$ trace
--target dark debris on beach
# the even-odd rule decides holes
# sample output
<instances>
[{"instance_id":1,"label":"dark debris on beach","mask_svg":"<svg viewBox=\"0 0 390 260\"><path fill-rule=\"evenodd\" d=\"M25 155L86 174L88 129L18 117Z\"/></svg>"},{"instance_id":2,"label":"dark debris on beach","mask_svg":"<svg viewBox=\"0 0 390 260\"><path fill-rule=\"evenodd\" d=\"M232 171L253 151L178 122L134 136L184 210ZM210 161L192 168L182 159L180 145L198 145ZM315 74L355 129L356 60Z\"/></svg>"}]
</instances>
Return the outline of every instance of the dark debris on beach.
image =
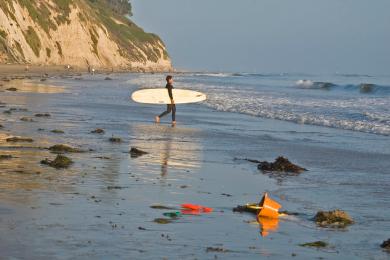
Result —
<instances>
[{"instance_id":1,"label":"dark debris on beach","mask_svg":"<svg viewBox=\"0 0 390 260\"><path fill-rule=\"evenodd\" d=\"M353 219L351 218L347 212L337 209L336 210L330 211L320 211L315 215L314 219L318 226L325 227L340 228L344 228L354 223Z\"/></svg>"},{"instance_id":2,"label":"dark debris on beach","mask_svg":"<svg viewBox=\"0 0 390 260\"><path fill-rule=\"evenodd\" d=\"M308 170L304 168L294 164L290 162L287 158L280 156L273 162L269 162L265 161L259 163L258 168L260 170L264 172L285 172L298 174Z\"/></svg>"},{"instance_id":3,"label":"dark debris on beach","mask_svg":"<svg viewBox=\"0 0 390 260\"><path fill-rule=\"evenodd\" d=\"M50 166L51 167L58 169L69 168L72 163L73 165L73 161L69 158L63 155L57 155L57 157L53 160L52 161L48 159L47 158L41 161L41 164Z\"/></svg>"},{"instance_id":4,"label":"dark debris on beach","mask_svg":"<svg viewBox=\"0 0 390 260\"><path fill-rule=\"evenodd\" d=\"M133 158L137 158L143 155L145 155L149 153L147 152L146 152L134 147L133 146L129 152L132 159Z\"/></svg>"}]
</instances>

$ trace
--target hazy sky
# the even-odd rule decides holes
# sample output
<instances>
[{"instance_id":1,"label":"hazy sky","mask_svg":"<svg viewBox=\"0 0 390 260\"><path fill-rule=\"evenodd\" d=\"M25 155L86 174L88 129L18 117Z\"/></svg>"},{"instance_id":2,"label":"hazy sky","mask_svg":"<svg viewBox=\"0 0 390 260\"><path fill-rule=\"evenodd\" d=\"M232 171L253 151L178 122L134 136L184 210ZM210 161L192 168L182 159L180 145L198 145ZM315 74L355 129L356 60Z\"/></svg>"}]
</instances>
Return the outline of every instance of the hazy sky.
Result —
<instances>
[{"instance_id":1,"label":"hazy sky","mask_svg":"<svg viewBox=\"0 0 390 260\"><path fill-rule=\"evenodd\" d=\"M132 19L147 31L156 33L163 39L167 46L175 67L181 69L221 71L265 72L354 73L381 74L390 74L390 0L132 0L134 17Z\"/></svg>"}]
</instances>

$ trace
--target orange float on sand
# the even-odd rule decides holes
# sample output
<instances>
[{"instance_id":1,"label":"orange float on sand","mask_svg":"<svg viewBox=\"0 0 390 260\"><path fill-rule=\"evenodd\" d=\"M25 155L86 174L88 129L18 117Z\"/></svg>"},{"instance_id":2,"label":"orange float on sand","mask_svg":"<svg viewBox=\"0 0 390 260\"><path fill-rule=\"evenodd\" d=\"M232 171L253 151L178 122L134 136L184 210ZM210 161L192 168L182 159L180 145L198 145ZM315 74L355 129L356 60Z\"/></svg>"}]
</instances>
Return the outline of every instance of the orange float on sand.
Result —
<instances>
[{"instance_id":1,"label":"orange float on sand","mask_svg":"<svg viewBox=\"0 0 390 260\"><path fill-rule=\"evenodd\" d=\"M192 211L196 211L200 212L209 213L213 211L213 208L206 207L201 205L192 204L186 203L188 204L183 204L180 206L184 209L187 209Z\"/></svg>"},{"instance_id":2,"label":"orange float on sand","mask_svg":"<svg viewBox=\"0 0 390 260\"><path fill-rule=\"evenodd\" d=\"M264 195L262 199L259 204L259 209L260 209L258 213L258 218L263 217L274 218L278 218L279 216L279 210L282 206L280 204L273 200L269 198L267 193L264 193Z\"/></svg>"}]
</instances>

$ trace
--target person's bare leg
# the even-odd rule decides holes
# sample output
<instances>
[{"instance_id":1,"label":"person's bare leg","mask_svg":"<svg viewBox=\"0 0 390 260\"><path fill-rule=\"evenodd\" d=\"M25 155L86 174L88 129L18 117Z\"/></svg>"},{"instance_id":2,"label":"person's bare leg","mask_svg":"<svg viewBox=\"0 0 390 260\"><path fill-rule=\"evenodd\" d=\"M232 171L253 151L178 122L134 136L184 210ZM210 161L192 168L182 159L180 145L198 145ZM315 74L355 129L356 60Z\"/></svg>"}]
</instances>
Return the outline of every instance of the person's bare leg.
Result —
<instances>
[{"instance_id":1,"label":"person's bare leg","mask_svg":"<svg viewBox=\"0 0 390 260\"><path fill-rule=\"evenodd\" d=\"M155 116L155 121L156 123L160 123L160 117L159 116Z\"/></svg>"},{"instance_id":2,"label":"person's bare leg","mask_svg":"<svg viewBox=\"0 0 390 260\"><path fill-rule=\"evenodd\" d=\"M172 121L172 127L176 126L176 121Z\"/></svg>"}]
</instances>

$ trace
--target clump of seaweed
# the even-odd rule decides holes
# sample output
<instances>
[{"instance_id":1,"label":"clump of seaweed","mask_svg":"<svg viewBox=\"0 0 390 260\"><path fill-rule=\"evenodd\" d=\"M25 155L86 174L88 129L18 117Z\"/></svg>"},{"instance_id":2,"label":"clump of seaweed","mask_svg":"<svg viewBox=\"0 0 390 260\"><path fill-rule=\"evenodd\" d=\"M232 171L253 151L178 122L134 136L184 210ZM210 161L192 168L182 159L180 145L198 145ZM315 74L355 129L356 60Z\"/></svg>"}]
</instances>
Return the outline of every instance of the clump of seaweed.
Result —
<instances>
[{"instance_id":1,"label":"clump of seaweed","mask_svg":"<svg viewBox=\"0 0 390 260\"><path fill-rule=\"evenodd\" d=\"M2 160L6 160L14 158L11 156L13 155L8 155L4 154L6 155L3 154L1 155L0 156L0 162Z\"/></svg>"},{"instance_id":2,"label":"clump of seaweed","mask_svg":"<svg viewBox=\"0 0 390 260\"><path fill-rule=\"evenodd\" d=\"M122 139L121 138L112 136L113 137L109 138L109 141L112 143L121 143L122 141Z\"/></svg>"},{"instance_id":3,"label":"clump of seaweed","mask_svg":"<svg viewBox=\"0 0 390 260\"><path fill-rule=\"evenodd\" d=\"M143 155L148 154L148 153L137 148L133 147L132 147L129 153L130 153L131 157L133 158L137 158Z\"/></svg>"},{"instance_id":4,"label":"clump of seaweed","mask_svg":"<svg viewBox=\"0 0 390 260\"><path fill-rule=\"evenodd\" d=\"M389 251L390 253L390 239L387 240L382 242L384 243L381 244L381 246L382 248Z\"/></svg>"},{"instance_id":5,"label":"clump of seaweed","mask_svg":"<svg viewBox=\"0 0 390 260\"><path fill-rule=\"evenodd\" d=\"M271 162L271 163L266 161L262 162L259 163L258 168L260 170L267 172L275 172L273 171L280 172L289 172L298 174L304 171L307 171L307 169L301 167L290 162L287 158L281 156L277 158L276 158L275 162Z\"/></svg>"},{"instance_id":6,"label":"clump of seaweed","mask_svg":"<svg viewBox=\"0 0 390 260\"><path fill-rule=\"evenodd\" d=\"M310 247L323 248L328 247L328 243L327 243L323 241L314 241L316 242L311 242L300 244L300 246L305 247Z\"/></svg>"},{"instance_id":7,"label":"clump of seaweed","mask_svg":"<svg viewBox=\"0 0 390 260\"><path fill-rule=\"evenodd\" d=\"M317 224L318 225L322 227L326 227L343 228L354 223L353 219L349 216L349 214L344 211L337 209L336 210L330 211L320 211L315 215L314 219Z\"/></svg>"},{"instance_id":8,"label":"clump of seaweed","mask_svg":"<svg viewBox=\"0 0 390 260\"><path fill-rule=\"evenodd\" d=\"M153 220L155 221L153 222L160 224L168 224L172 222L172 221L171 219L163 218L157 218Z\"/></svg>"},{"instance_id":9,"label":"clump of seaweed","mask_svg":"<svg viewBox=\"0 0 390 260\"><path fill-rule=\"evenodd\" d=\"M55 129L50 131L53 133L60 134L62 134L65 132L63 130Z\"/></svg>"},{"instance_id":10,"label":"clump of seaweed","mask_svg":"<svg viewBox=\"0 0 390 260\"><path fill-rule=\"evenodd\" d=\"M96 128L96 129L91 131L91 133L98 134L103 134L106 132L104 130L100 128Z\"/></svg>"},{"instance_id":11,"label":"clump of seaweed","mask_svg":"<svg viewBox=\"0 0 390 260\"><path fill-rule=\"evenodd\" d=\"M41 161L41 164L47 165L54 168L59 169L68 168L73 162L71 159L63 155L57 155L57 157L53 160L52 161L48 159L47 158Z\"/></svg>"},{"instance_id":12,"label":"clump of seaweed","mask_svg":"<svg viewBox=\"0 0 390 260\"><path fill-rule=\"evenodd\" d=\"M35 121L31 118L27 117L24 117L20 118L21 121L26 122L33 122Z\"/></svg>"},{"instance_id":13,"label":"clump of seaweed","mask_svg":"<svg viewBox=\"0 0 390 260\"><path fill-rule=\"evenodd\" d=\"M56 153L78 153L83 152L83 151L77 148L72 147L67 145L61 144L56 144L58 145L54 145L48 148L51 152Z\"/></svg>"},{"instance_id":14,"label":"clump of seaweed","mask_svg":"<svg viewBox=\"0 0 390 260\"><path fill-rule=\"evenodd\" d=\"M7 138L6 141L7 142L33 142L33 139L32 138L22 137L9 137L11 138Z\"/></svg>"},{"instance_id":15,"label":"clump of seaweed","mask_svg":"<svg viewBox=\"0 0 390 260\"><path fill-rule=\"evenodd\" d=\"M39 113L35 114L35 117L50 117L52 116L48 113Z\"/></svg>"}]
</instances>

